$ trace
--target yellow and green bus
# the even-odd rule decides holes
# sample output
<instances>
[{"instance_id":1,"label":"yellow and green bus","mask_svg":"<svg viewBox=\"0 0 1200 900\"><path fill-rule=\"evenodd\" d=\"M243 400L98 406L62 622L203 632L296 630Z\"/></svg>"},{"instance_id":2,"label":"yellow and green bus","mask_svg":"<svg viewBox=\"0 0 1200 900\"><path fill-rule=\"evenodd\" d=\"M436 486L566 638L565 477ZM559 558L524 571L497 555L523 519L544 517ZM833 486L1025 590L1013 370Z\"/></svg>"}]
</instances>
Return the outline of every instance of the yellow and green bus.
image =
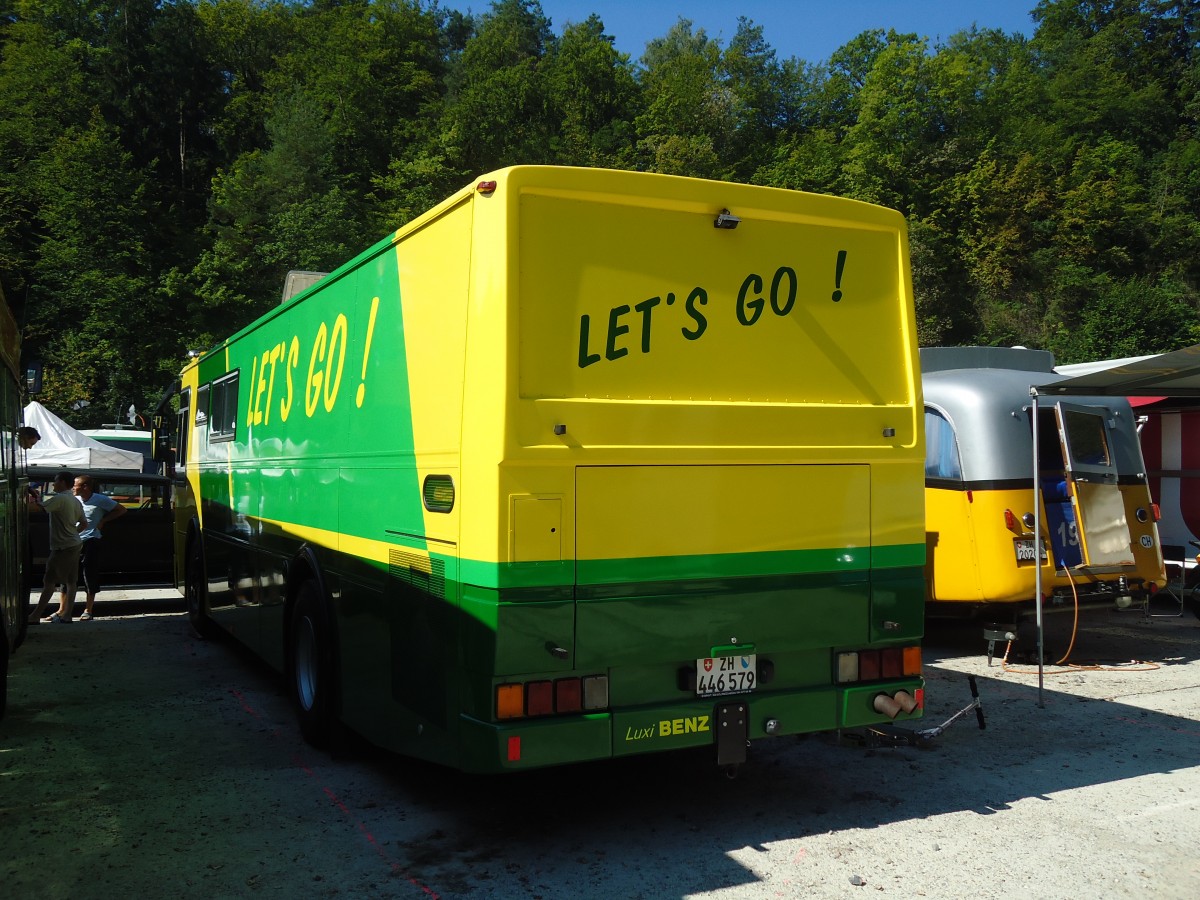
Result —
<instances>
[{"instance_id":1,"label":"yellow and green bus","mask_svg":"<svg viewBox=\"0 0 1200 900\"><path fill-rule=\"evenodd\" d=\"M177 448L177 572L197 631L225 630L285 674L306 740L321 746L343 725L385 748L471 771L513 770L710 744L719 764L741 764L753 739L875 724L921 716L924 565L922 408L905 224L897 212L835 197L680 177L591 169L518 166L487 174L194 360L182 370Z\"/></svg>"},{"instance_id":2,"label":"yellow and green bus","mask_svg":"<svg viewBox=\"0 0 1200 900\"><path fill-rule=\"evenodd\" d=\"M7 677L11 656L26 637L29 593L28 575L29 557L26 499L25 453L18 441L17 429L22 425L24 380L21 365L21 333L0 289L0 718L4 716L7 700Z\"/></svg>"}]
</instances>

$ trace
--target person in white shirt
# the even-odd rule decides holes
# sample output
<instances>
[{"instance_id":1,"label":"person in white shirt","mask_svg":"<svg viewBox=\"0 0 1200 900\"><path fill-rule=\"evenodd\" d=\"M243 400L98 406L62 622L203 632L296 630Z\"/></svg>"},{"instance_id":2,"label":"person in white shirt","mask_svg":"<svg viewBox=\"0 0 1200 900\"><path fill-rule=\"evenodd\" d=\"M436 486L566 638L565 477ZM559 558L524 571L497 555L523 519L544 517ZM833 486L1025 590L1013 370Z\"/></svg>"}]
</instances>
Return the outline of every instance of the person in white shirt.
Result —
<instances>
[{"instance_id":1,"label":"person in white shirt","mask_svg":"<svg viewBox=\"0 0 1200 900\"><path fill-rule=\"evenodd\" d=\"M87 519L82 506L72 492L73 476L64 470L56 475L53 484L55 493L43 499L32 494L37 504L47 512L49 521L49 554L46 564L42 590L37 604L29 619L29 623L70 623L76 590L82 544L81 532L87 527ZM64 588L58 611L46 619L41 618L56 587L61 584Z\"/></svg>"}]
</instances>

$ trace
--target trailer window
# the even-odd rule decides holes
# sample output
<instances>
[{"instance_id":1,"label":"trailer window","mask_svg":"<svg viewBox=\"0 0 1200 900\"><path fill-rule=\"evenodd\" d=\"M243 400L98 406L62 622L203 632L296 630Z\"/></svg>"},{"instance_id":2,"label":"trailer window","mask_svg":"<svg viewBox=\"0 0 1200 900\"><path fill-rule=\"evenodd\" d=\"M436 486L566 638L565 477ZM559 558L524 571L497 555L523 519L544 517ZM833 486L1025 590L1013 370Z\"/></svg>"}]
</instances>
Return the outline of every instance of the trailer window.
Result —
<instances>
[{"instance_id":1,"label":"trailer window","mask_svg":"<svg viewBox=\"0 0 1200 900\"><path fill-rule=\"evenodd\" d=\"M1085 465L1112 466L1112 462L1105 428L1104 419L1101 415L1067 409L1063 419L1068 441L1074 460Z\"/></svg>"},{"instance_id":2,"label":"trailer window","mask_svg":"<svg viewBox=\"0 0 1200 900\"><path fill-rule=\"evenodd\" d=\"M941 413L926 407L925 414L926 446L925 475L927 479L944 479L961 480L962 474L959 452L955 433L953 427Z\"/></svg>"}]
</instances>

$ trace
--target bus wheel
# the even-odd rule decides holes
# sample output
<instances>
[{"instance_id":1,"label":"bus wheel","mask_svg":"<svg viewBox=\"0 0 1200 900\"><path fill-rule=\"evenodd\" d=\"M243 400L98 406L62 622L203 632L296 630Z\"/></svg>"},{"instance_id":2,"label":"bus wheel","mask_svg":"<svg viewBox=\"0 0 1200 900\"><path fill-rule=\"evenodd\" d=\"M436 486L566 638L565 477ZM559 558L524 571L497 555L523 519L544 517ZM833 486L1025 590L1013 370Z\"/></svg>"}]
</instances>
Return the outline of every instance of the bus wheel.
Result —
<instances>
[{"instance_id":1,"label":"bus wheel","mask_svg":"<svg viewBox=\"0 0 1200 900\"><path fill-rule=\"evenodd\" d=\"M185 573L185 602L190 623L194 631L202 639L207 640L219 637L219 629L207 616L207 578L203 550L200 542L197 538L191 542Z\"/></svg>"},{"instance_id":2,"label":"bus wheel","mask_svg":"<svg viewBox=\"0 0 1200 900\"><path fill-rule=\"evenodd\" d=\"M327 608L316 581L306 580L300 587L291 618L289 655L291 690L302 735L310 745L323 749L331 745L335 726L334 703L334 657Z\"/></svg>"},{"instance_id":3,"label":"bus wheel","mask_svg":"<svg viewBox=\"0 0 1200 900\"><path fill-rule=\"evenodd\" d=\"M9 653L7 637L4 632L4 625L0 620L0 721L4 717L7 701L7 677L9 665Z\"/></svg>"},{"instance_id":4,"label":"bus wheel","mask_svg":"<svg viewBox=\"0 0 1200 900\"><path fill-rule=\"evenodd\" d=\"M33 587L31 583L32 558L31 551L27 549L27 556L18 578L18 589L19 593L18 606L18 629L13 646L13 652L23 644L28 632L28 619L33 607L30 600Z\"/></svg>"},{"instance_id":5,"label":"bus wheel","mask_svg":"<svg viewBox=\"0 0 1200 900\"><path fill-rule=\"evenodd\" d=\"M30 603L30 593L23 578L20 587L21 593L17 605L18 617L18 628L13 645L13 652L22 645L28 633L28 620L32 607Z\"/></svg>"}]
</instances>

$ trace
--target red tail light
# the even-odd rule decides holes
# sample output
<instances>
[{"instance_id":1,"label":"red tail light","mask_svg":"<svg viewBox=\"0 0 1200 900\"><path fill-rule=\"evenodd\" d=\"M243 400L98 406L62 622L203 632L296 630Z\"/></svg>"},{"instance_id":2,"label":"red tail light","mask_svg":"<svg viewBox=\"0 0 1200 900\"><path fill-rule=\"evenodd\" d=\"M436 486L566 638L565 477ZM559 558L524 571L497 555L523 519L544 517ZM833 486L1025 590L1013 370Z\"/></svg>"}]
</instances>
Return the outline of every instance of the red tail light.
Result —
<instances>
[{"instance_id":1,"label":"red tail light","mask_svg":"<svg viewBox=\"0 0 1200 900\"><path fill-rule=\"evenodd\" d=\"M882 651L882 676L885 678L893 678L902 677L904 673L903 658L903 652L902 648L890 648Z\"/></svg>"},{"instance_id":2,"label":"red tail light","mask_svg":"<svg viewBox=\"0 0 1200 900\"><path fill-rule=\"evenodd\" d=\"M559 713L579 712L582 708L582 701L581 684L579 678L567 678L555 682L555 711Z\"/></svg>"},{"instance_id":3,"label":"red tail light","mask_svg":"<svg viewBox=\"0 0 1200 900\"><path fill-rule=\"evenodd\" d=\"M608 675L589 675L581 678L575 676L554 680L537 680L524 683L509 683L497 685L495 695L495 716L497 720L599 711L609 707Z\"/></svg>"},{"instance_id":4,"label":"red tail light","mask_svg":"<svg viewBox=\"0 0 1200 900\"><path fill-rule=\"evenodd\" d=\"M554 712L553 703L554 692L552 683L548 681L538 681L526 683L526 715L531 716L549 715Z\"/></svg>"},{"instance_id":5,"label":"red tail light","mask_svg":"<svg viewBox=\"0 0 1200 900\"><path fill-rule=\"evenodd\" d=\"M888 648L880 650L844 651L836 655L836 679L838 684L873 681L886 679L920 677L922 673L922 652L919 645ZM918 696L918 706L924 701Z\"/></svg>"},{"instance_id":6,"label":"red tail light","mask_svg":"<svg viewBox=\"0 0 1200 900\"><path fill-rule=\"evenodd\" d=\"M880 678L882 670L879 651L863 651L859 653L859 679L864 681L871 680L876 680Z\"/></svg>"}]
</instances>

